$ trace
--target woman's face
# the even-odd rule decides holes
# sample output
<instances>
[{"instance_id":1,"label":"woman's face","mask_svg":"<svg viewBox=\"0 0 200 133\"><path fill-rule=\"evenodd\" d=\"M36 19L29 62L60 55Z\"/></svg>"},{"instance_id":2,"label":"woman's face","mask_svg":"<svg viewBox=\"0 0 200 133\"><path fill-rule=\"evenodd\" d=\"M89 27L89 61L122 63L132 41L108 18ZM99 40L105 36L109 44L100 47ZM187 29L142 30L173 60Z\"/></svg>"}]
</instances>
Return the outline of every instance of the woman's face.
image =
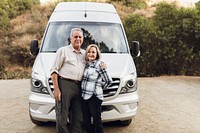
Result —
<instances>
[{"instance_id":1,"label":"woman's face","mask_svg":"<svg viewBox=\"0 0 200 133\"><path fill-rule=\"evenodd\" d=\"M91 62L95 60L97 56L97 51L95 47L91 47L88 52L87 55L87 59L88 57L89 62Z\"/></svg>"}]
</instances>

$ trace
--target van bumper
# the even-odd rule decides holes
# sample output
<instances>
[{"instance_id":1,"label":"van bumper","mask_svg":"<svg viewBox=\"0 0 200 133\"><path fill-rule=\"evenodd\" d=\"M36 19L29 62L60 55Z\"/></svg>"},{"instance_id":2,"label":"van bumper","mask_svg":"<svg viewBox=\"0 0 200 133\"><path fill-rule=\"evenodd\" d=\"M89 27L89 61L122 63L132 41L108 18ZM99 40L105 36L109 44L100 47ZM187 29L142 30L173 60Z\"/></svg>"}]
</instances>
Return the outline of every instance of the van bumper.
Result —
<instances>
[{"instance_id":1,"label":"van bumper","mask_svg":"<svg viewBox=\"0 0 200 133\"><path fill-rule=\"evenodd\" d=\"M130 93L128 94L123 94L119 95L114 99L106 101L103 102L102 107L103 110L102 115L102 120L103 122L116 121L121 120L119 121L129 120L133 118L136 113L138 106L138 100L139 98L137 93ZM29 112L31 117L35 120L43 122L54 121L55 123L55 101L50 95L40 94L32 92L31 93L29 97Z\"/></svg>"},{"instance_id":2,"label":"van bumper","mask_svg":"<svg viewBox=\"0 0 200 133\"><path fill-rule=\"evenodd\" d=\"M35 120L43 122L54 121L55 121L55 101L50 95L42 94L31 92L30 96L29 97L29 113L31 117Z\"/></svg>"},{"instance_id":3,"label":"van bumper","mask_svg":"<svg viewBox=\"0 0 200 133\"><path fill-rule=\"evenodd\" d=\"M139 97L137 93L133 92L134 93L123 94L119 95L114 99L107 101L103 102L102 106L103 110L102 117L103 122L116 121L120 120L121 121L129 120L133 118L135 115L137 111L139 99ZM105 107L105 111L104 109Z\"/></svg>"}]
</instances>

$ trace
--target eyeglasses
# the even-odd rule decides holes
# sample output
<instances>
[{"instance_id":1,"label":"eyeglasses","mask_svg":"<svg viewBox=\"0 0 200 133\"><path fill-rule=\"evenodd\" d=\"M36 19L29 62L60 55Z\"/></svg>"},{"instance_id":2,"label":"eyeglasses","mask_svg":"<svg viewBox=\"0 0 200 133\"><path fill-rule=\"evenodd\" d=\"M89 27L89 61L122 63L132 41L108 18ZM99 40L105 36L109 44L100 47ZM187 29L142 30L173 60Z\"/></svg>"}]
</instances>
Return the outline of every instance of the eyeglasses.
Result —
<instances>
[{"instance_id":1,"label":"eyeglasses","mask_svg":"<svg viewBox=\"0 0 200 133\"><path fill-rule=\"evenodd\" d=\"M82 36L72 36L75 38L82 38Z\"/></svg>"}]
</instances>

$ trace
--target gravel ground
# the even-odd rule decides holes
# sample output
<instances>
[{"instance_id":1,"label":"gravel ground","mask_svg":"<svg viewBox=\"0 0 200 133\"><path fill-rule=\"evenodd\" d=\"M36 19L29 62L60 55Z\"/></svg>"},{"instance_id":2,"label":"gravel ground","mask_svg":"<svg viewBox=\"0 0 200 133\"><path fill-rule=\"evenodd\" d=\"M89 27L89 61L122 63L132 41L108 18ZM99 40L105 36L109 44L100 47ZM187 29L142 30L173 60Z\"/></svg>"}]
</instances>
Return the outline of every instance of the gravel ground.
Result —
<instances>
[{"instance_id":1,"label":"gravel ground","mask_svg":"<svg viewBox=\"0 0 200 133\"><path fill-rule=\"evenodd\" d=\"M138 111L130 126L124 127L120 126L116 123L107 123L104 125L105 133L168 133L200 133L200 77L174 76L172 77L165 77L143 78L139 78L139 93L140 99ZM1 91L0 94L0 106L1 104L0 113L0 132L3 133L55 133L55 123L49 123L44 126L37 126L33 124L30 120L28 112L28 98L30 90L29 89L29 82L28 78L23 80L0 80Z\"/></svg>"}]
</instances>

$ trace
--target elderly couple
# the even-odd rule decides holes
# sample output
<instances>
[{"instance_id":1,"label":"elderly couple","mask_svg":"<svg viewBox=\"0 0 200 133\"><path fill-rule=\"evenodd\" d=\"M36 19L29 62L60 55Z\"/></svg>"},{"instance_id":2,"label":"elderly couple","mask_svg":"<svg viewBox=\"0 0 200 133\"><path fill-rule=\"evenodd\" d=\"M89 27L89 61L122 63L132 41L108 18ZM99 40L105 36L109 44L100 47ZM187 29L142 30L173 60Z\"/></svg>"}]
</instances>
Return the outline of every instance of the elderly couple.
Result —
<instances>
[{"instance_id":1,"label":"elderly couple","mask_svg":"<svg viewBox=\"0 0 200 133\"><path fill-rule=\"evenodd\" d=\"M82 133L82 127L83 125L88 133L103 133L103 127L101 119L101 106L103 99L103 88L112 82L112 80L106 70L106 64L102 63L100 60L101 55L98 47L94 44L89 45L86 50L80 49L83 42L83 31L79 28L72 28L70 35L70 45L60 48L57 51L55 61L51 70L51 77L53 82L54 88L55 105L56 117L56 129L57 133ZM67 124L68 119L69 107L71 111L70 127L68 131ZM91 118L93 118L93 123L92 125Z\"/></svg>"}]
</instances>

